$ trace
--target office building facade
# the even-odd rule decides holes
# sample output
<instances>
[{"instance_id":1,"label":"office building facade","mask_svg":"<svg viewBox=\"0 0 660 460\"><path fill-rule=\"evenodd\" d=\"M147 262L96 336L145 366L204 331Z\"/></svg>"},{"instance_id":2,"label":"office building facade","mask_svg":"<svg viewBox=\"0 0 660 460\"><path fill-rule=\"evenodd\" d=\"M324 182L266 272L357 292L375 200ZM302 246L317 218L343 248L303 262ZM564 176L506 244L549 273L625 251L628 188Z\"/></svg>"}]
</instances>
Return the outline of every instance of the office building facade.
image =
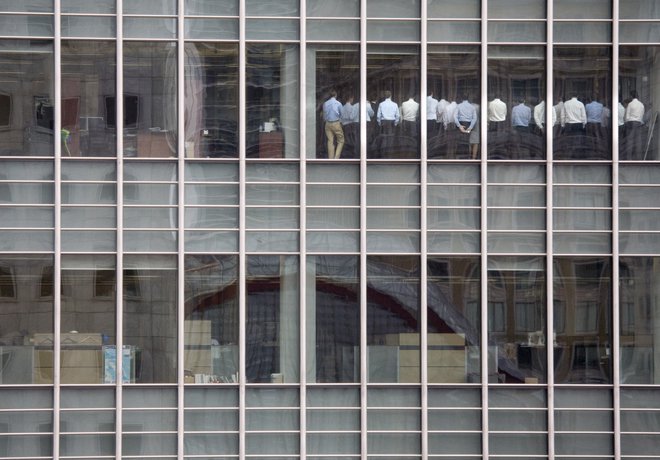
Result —
<instances>
[{"instance_id":1,"label":"office building facade","mask_svg":"<svg viewBox=\"0 0 660 460\"><path fill-rule=\"evenodd\" d=\"M508 459L660 459L660 137L656 126L660 94L660 4L655 0L14 0L0 4L0 459Z\"/></svg>"}]
</instances>

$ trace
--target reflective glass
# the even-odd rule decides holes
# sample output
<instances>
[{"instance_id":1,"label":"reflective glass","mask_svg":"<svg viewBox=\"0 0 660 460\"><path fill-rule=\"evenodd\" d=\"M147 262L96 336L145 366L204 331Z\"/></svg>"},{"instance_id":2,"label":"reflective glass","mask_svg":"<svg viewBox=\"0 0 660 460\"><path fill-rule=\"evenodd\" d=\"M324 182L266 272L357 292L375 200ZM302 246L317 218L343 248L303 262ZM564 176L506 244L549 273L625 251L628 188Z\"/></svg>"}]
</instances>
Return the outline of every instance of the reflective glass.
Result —
<instances>
[{"instance_id":1,"label":"reflective glass","mask_svg":"<svg viewBox=\"0 0 660 460\"><path fill-rule=\"evenodd\" d=\"M660 259L656 257L625 257L620 259L620 320L621 366L620 375L621 383L628 384L653 384L660 383L660 370L657 364L660 357L660 339L657 335L660 331L656 326L660 320L660 304L656 292L660 283Z\"/></svg>"},{"instance_id":2,"label":"reflective glass","mask_svg":"<svg viewBox=\"0 0 660 460\"><path fill-rule=\"evenodd\" d=\"M185 11L187 15L207 15L230 16L237 16L239 13L238 4L238 0L185 0Z\"/></svg>"},{"instance_id":3,"label":"reflective glass","mask_svg":"<svg viewBox=\"0 0 660 460\"><path fill-rule=\"evenodd\" d=\"M53 276L54 272L52 256L20 255L4 255L0 260L0 305L2 305L3 319L0 323L0 359L3 364L0 368L0 384L53 384L53 303L54 285ZM7 402L15 398L5 395Z\"/></svg>"},{"instance_id":4,"label":"reflective glass","mask_svg":"<svg viewBox=\"0 0 660 460\"><path fill-rule=\"evenodd\" d=\"M488 282L488 317L489 347L489 381L496 383L546 383L546 302L544 262L542 258L493 258L489 261Z\"/></svg>"},{"instance_id":5,"label":"reflective glass","mask_svg":"<svg viewBox=\"0 0 660 460\"><path fill-rule=\"evenodd\" d=\"M367 260L367 336L368 382L373 383L417 383L420 378L420 350L419 307L420 273L419 258L414 256L370 256Z\"/></svg>"},{"instance_id":6,"label":"reflective glass","mask_svg":"<svg viewBox=\"0 0 660 460\"><path fill-rule=\"evenodd\" d=\"M578 4L569 0L554 0L554 6L553 10L555 19L608 19L612 17L612 4L611 0L581 0ZM623 3L626 3L630 0L627 0ZM622 4L622 9L624 8Z\"/></svg>"},{"instance_id":7,"label":"reflective glass","mask_svg":"<svg viewBox=\"0 0 660 460\"><path fill-rule=\"evenodd\" d=\"M367 51L367 98L375 114L367 129L367 156L371 159L419 158L419 129L420 67L419 48L415 46L392 46L370 45Z\"/></svg>"},{"instance_id":8,"label":"reflective glass","mask_svg":"<svg viewBox=\"0 0 660 460\"><path fill-rule=\"evenodd\" d=\"M428 262L427 310L428 332L427 340L428 348L428 379L430 383L451 383L480 382L480 361L479 357L480 343L480 265L478 257L452 258L429 257Z\"/></svg>"},{"instance_id":9,"label":"reflective glass","mask_svg":"<svg viewBox=\"0 0 660 460\"><path fill-rule=\"evenodd\" d=\"M177 109L176 94L177 86L176 65L177 51L175 43L165 42L127 42L123 45L124 53L124 92L123 99L124 157L169 157L176 156L177 136ZM105 97L106 109L114 106L115 102L114 96ZM114 118L116 114L112 113L107 119Z\"/></svg>"},{"instance_id":10,"label":"reflective glass","mask_svg":"<svg viewBox=\"0 0 660 460\"><path fill-rule=\"evenodd\" d=\"M660 4L654 0L627 0L619 4L621 19L660 19Z\"/></svg>"},{"instance_id":11,"label":"reflective glass","mask_svg":"<svg viewBox=\"0 0 660 460\"><path fill-rule=\"evenodd\" d=\"M246 370L248 382L261 383L290 383L299 381L299 289L298 285L299 277L298 257L294 256L255 255L247 257L246 277L247 291Z\"/></svg>"},{"instance_id":12,"label":"reflective glass","mask_svg":"<svg viewBox=\"0 0 660 460\"><path fill-rule=\"evenodd\" d=\"M185 47L185 121L185 158L203 158L238 157L238 46L233 44L213 43L187 43Z\"/></svg>"},{"instance_id":13,"label":"reflective glass","mask_svg":"<svg viewBox=\"0 0 660 460\"><path fill-rule=\"evenodd\" d=\"M246 69L247 126L246 139L247 156L251 158L299 158L299 137L298 133L299 117L299 50L297 45L289 44L253 44L247 44Z\"/></svg>"},{"instance_id":14,"label":"reflective glass","mask_svg":"<svg viewBox=\"0 0 660 460\"><path fill-rule=\"evenodd\" d=\"M348 158L360 158L360 118L364 113L369 127L374 116L373 109L369 103L366 110L360 110L359 57L359 47L351 45L309 45L307 49L307 102L307 158L327 158L331 159Z\"/></svg>"},{"instance_id":15,"label":"reflective glass","mask_svg":"<svg viewBox=\"0 0 660 460\"><path fill-rule=\"evenodd\" d=\"M504 159L525 160L545 158L545 112L545 51L542 47L502 46L490 46L489 50L488 69L488 159Z\"/></svg>"},{"instance_id":16,"label":"reflective glass","mask_svg":"<svg viewBox=\"0 0 660 460\"><path fill-rule=\"evenodd\" d=\"M517 0L488 0L488 18L501 18L510 19L514 18L527 19L544 19L546 16L546 0L527 0L523 1Z\"/></svg>"},{"instance_id":17,"label":"reflective glass","mask_svg":"<svg viewBox=\"0 0 660 460\"><path fill-rule=\"evenodd\" d=\"M479 18L481 13L479 0L427 0L427 16L430 18Z\"/></svg>"},{"instance_id":18,"label":"reflective glass","mask_svg":"<svg viewBox=\"0 0 660 460\"><path fill-rule=\"evenodd\" d=\"M554 308L554 333L553 341L555 361L555 383L598 384L611 383L611 304L611 264L609 258L595 257L591 258L557 257L554 260L553 300Z\"/></svg>"},{"instance_id":19,"label":"reflective glass","mask_svg":"<svg viewBox=\"0 0 660 460\"><path fill-rule=\"evenodd\" d=\"M554 71L553 82L553 92L556 102L552 116L557 122L553 127L553 157L557 160L605 160L611 158L611 128L612 124L611 87L611 47L580 46L560 47L555 46L553 64Z\"/></svg>"},{"instance_id":20,"label":"reflective glass","mask_svg":"<svg viewBox=\"0 0 660 460\"><path fill-rule=\"evenodd\" d=\"M51 42L32 40L1 40L0 45L0 58L3 63L3 82L0 88L0 128L2 132L0 139L0 156L54 156L54 130L53 46Z\"/></svg>"},{"instance_id":21,"label":"reflective glass","mask_svg":"<svg viewBox=\"0 0 660 460\"><path fill-rule=\"evenodd\" d=\"M427 158L446 159L450 158L471 159L478 159L480 155L480 108L478 103L480 99L480 55L479 48L471 46L467 47L431 45L428 49L428 64L426 109L427 139Z\"/></svg>"},{"instance_id":22,"label":"reflective glass","mask_svg":"<svg viewBox=\"0 0 660 460\"><path fill-rule=\"evenodd\" d=\"M168 256L135 256L124 257L123 305L124 304L122 369L123 383L172 383L176 381L177 363L176 345L177 341L176 298L176 259ZM116 353L109 358L116 361Z\"/></svg>"},{"instance_id":23,"label":"reflective glass","mask_svg":"<svg viewBox=\"0 0 660 460\"><path fill-rule=\"evenodd\" d=\"M234 383L238 380L238 256L187 255L185 259L185 297L184 356L185 382L190 383Z\"/></svg>"},{"instance_id":24,"label":"reflective glass","mask_svg":"<svg viewBox=\"0 0 660 460\"><path fill-rule=\"evenodd\" d=\"M114 256L63 256L62 262L61 321L61 363L61 383L83 384L116 383L109 368L104 367L105 358L116 351L115 319L116 315L116 279Z\"/></svg>"},{"instance_id":25,"label":"reflective glass","mask_svg":"<svg viewBox=\"0 0 660 460\"><path fill-rule=\"evenodd\" d=\"M618 112L619 140L619 159L624 160L660 160L660 136L654 135L658 113L655 109L660 103L660 95L658 86L653 83L658 78L658 74L656 63L660 54L660 46L621 46L619 52L619 82L620 88Z\"/></svg>"},{"instance_id":26,"label":"reflective glass","mask_svg":"<svg viewBox=\"0 0 660 460\"><path fill-rule=\"evenodd\" d=\"M115 18L109 16L101 17L67 16L62 16L61 27L63 37L85 37L114 38L116 35L116 23Z\"/></svg>"},{"instance_id":27,"label":"reflective glass","mask_svg":"<svg viewBox=\"0 0 660 460\"><path fill-rule=\"evenodd\" d=\"M359 357L360 343L359 260L357 256L313 256L307 259L307 275L310 282L307 287L307 363L308 381L320 383L360 382L360 361Z\"/></svg>"}]
</instances>

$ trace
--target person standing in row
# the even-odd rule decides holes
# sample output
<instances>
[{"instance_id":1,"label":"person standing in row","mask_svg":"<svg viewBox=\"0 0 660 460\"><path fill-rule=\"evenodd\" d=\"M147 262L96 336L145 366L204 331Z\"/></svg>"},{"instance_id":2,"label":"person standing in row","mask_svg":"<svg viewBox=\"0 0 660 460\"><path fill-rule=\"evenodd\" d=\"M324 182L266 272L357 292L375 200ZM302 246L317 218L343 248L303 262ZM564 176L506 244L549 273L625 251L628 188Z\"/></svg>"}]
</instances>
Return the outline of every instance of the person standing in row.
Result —
<instances>
[{"instance_id":1,"label":"person standing in row","mask_svg":"<svg viewBox=\"0 0 660 460\"><path fill-rule=\"evenodd\" d=\"M338 93L334 89L330 91L330 97L323 105L323 115L325 123L325 132L327 140L328 159L339 159L341 155L345 140L343 129L340 121L341 115L342 105L336 98Z\"/></svg>"},{"instance_id":2,"label":"person standing in row","mask_svg":"<svg viewBox=\"0 0 660 460\"><path fill-rule=\"evenodd\" d=\"M426 101L426 109L427 131L427 138L433 138L437 133L438 117L437 113L438 105L439 100L435 99L432 91L430 91Z\"/></svg>"}]
</instances>

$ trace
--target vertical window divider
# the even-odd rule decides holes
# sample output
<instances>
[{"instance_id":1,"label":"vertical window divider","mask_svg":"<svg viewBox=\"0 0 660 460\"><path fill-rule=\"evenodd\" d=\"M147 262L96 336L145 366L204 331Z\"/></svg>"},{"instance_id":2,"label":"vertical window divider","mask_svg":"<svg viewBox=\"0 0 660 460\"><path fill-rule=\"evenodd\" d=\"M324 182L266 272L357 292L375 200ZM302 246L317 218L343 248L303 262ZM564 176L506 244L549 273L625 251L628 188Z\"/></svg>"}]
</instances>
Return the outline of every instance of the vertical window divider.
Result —
<instances>
[{"instance_id":1,"label":"vertical window divider","mask_svg":"<svg viewBox=\"0 0 660 460\"><path fill-rule=\"evenodd\" d=\"M481 222L480 243L480 324L481 338L480 342L481 370L481 391L482 407L481 414L482 432L481 436L482 444L482 458L489 458L489 444L488 429L489 425L488 412L488 306L487 299L488 295L488 260L487 251L488 233L487 210L487 161L488 155L486 143L481 142L480 180L481 184L480 195L480 218ZM481 127L485 125L483 121L487 116L487 99L488 51L488 0L481 0L481 20L480 27L481 41L480 72L481 82ZM485 138L487 129L481 129L481 138Z\"/></svg>"},{"instance_id":2,"label":"vertical window divider","mask_svg":"<svg viewBox=\"0 0 660 460\"><path fill-rule=\"evenodd\" d=\"M299 207L299 220L300 224L299 237L299 276L300 280L299 297L299 315L300 321L299 345L300 353L299 358L300 398L299 402L300 410L299 428L300 432L300 458L306 458L307 451L306 434L307 420L306 416L307 355L306 345L307 333L307 316L306 312L307 288L307 257L306 234L306 163L307 159L306 150L306 70L307 66L306 53L306 1L300 1L300 12L299 77L300 83L299 96L300 142L299 157L299 194L300 198Z\"/></svg>"},{"instance_id":3,"label":"vertical window divider","mask_svg":"<svg viewBox=\"0 0 660 460\"><path fill-rule=\"evenodd\" d=\"M554 129L552 114L554 110L554 91L553 80L554 76L553 55L554 27L554 10L553 1L548 1L546 13L546 102L545 116L546 136L546 254L545 262L546 272L546 353L547 423L548 435L547 440L548 458L555 458L554 370L554 326L553 259L554 255L553 240L554 233L553 228L553 140Z\"/></svg>"},{"instance_id":4,"label":"vertical window divider","mask_svg":"<svg viewBox=\"0 0 660 460\"><path fill-rule=\"evenodd\" d=\"M116 346L115 350L116 370L116 423L115 456L116 460L121 460L122 456L123 397L123 367L122 363L123 357L123 287L124 283L123 256L123 204L124 200L123 187L123 116L124 112L123 101L123 0L117 0L116 9L116 26L117 30L116 45L116 83L115 110L116 118L115 122L116 132L116 193L117 245L116 274L117 286L116 297Z\"/></svg>"},{"instance_id":5,"label":"vertical window divider","mask_svg":"<svg viewBox=\"0 0 660 460\"><path fill-rule=\"evenodd\" d=\"M428 71L428 9L426 1L421 1L421 15L420 73L420 105L418 118L420 127L420 205L420 298L420 342L421 414L421 450L422 458L428 458L428 333L428 329L427 256L428 249L427 242L427 159L428 134L426 121L428 85L427 81Z\"/></svg>"},{"instance_id":6,"label":"vertical window divider","mask_svg":"<svg viewBox=\"0 0 660 460\"><path fill-rule=\"evenodd\" d=\"M184 448L185 382L184 376L185 372L185 280L185 194L185 142L186 138L185 123L185 37L184 19L185 5L184 0L177 0L177 55L178 59L177 66L177 115L177 150L178 168L177 193L178 201L177 206L178 236L177 247L177 329L178 333L177 348L177 391L178 395L177 440L177 459L183 460L185 452Z\"/></svg>"},{"instance_id":7,"label":"vertical window divider","mask_svg":"<svg viewBox=\"0 0 660 460\"><path fill-rule=\"evenodd\" d=\"M367 345L367 259L366 255L367 245L367 234L366 230L367 210L366 206L367 202L367 142L366 117L361 113L359 118L360 122L360 241L359 249L360 253L360 375L360 431L361 459L366 460L368 452L367 415L368 352ZM367 94L367 5L367 0L360 0L360 111L366 114Z\"/></svg>"},{"instance_id":8,"label":"vertical window divider","mask_svg":"<svg viewBox=\"0 0 660 460\"><path fill-rule=\"evenodd\" d=\"M61 338L60 334L61 326L61 211L62 205L61 182L61 104L61 21L61 0L54 0L54 57L53 61L54 69L53 96L54 116L53 136L54 140L54 234L53 276L53 350L52 354L53 360L53 435L52 455L54 460L59 459L60 434L61 384L61 371L60 367L61 359Z\"/></svg>"},{"instance_id":9,"label":"vertical window divider","mask_svg":"<svg viewBox=\"0 0 660 460\"><path fill-rule=\"evenodd\" d=\"M238 269L239 295L239 424L239 460L244 460L246 453L246 360L246 323L247 319L246 272L246 213L245 209L246 199L245 195L246 187L246 110L239 110L239 134L238 138L239 154L239 265ZM240 0L239 5L239 84L239 108L246 108L246 10L245 1Z\"/></svg>"},{"instance_id":10,"label":"vertical window divider","mask_svg":"<svg viewBox=\"0 0 660 460\"><path fill-rule=\"evenodd\" d=\"M621 458L621 413L620 344L620 294L619 285L620 273L619 266L620 254L619 241L620 237L619 205L619 132L613 121L618 120L619 104L619 43L620 39L619 32L620 0L613 0L612 5L612 95L611 99L612 113L612 239L612 304L613 308L612 315L612 342L611 347L613 396L614 457Z\"/></svg>"},{"instance_id":11,"label":"vertical window divider","mask_svg":"<svg viewBox=\"0 0 660 460\"><path fill-rule=\"evenodd\" d=\"M546 86L545 121L546 131L545 142L546 148L545 179L546 183L545 192L545 235L546 255L545 259L546 283L546 363L546 381L548 408L547 418L548 428L548 458L555 458L555 402L554 371L555 367L554 358L554 318L553 263L554 249L552 244L554 223L552 210L554 185L553 170L553 141L554 127L552 121L552 111L554 111L554 89L553 81L554 65L553 58L554 22L554 9L553 2L549 1L547 6L545 58L546 62Z\"/></svg>"}]
</instances>

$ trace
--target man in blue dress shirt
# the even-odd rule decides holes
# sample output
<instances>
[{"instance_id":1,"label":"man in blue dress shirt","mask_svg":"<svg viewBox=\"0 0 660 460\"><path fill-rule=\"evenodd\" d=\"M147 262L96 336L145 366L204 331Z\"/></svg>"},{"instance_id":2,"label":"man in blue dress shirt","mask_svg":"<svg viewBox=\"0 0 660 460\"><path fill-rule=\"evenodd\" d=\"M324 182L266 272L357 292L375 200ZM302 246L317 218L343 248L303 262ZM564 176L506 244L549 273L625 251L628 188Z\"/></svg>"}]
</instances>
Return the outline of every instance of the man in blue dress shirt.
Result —
<instances>
[{"instance_id":1,"label":"man in blue dress shirt","mask_svg":"<svg viewBox=\"0 0 660 460\"><path fill-rule=\"evenodd\" d=\"M336 99L337 95L336 89L330 90L330 97L323 105L323 115L325 123L325 132L327 140L328 159L336 159L340 158L345 141L343 129L340 121L342 106L340 102Z\"/></svg>"},{"instance_id":2,"label":"man in blue dress shirt","mask_svg":"<svg viewBox=\"0 0 660 460\"><path fill-rule=\"evenodd\" d=\"M530 132L529 125L532 117L531 108L525 105L525 99L521 97L518 100L518 104L512 108L511 117L511 121L514 132L512 134L512 139L514 158L519 159L529 159L529 148L531 144L530 139Z\"/></svg>"},{"instance_id":3,"label":"man in blue dress shirt","mask_svg":"<svg viewBox=\"0 0 660 460\"><path fill-rule=\"evenodd\" d=\"M606 159L608 155L607 143L606 139L608 138L606 131L607 120L606 114L606 110L602 103L598 101L598 95L593 95L590 102L585 105L587 121L585 129L585 133L588 141L588 146L591 151L587 154L591 159L592 157Z\"/></svg>"},{"instance_id":4,"label":"man in blue dress shirt","mask_svg":"<svg viewBox=\"0 0 660 460\"><path fill-rule=\"evenodd\" d=\"M398 105L391 100L391 91L387 90L384 93L384 100L379 104L377 114L377 121L380 128L379 145L379 153L381 157L385 156L388 152L394 148L394 128L400 123L400 113Z\"/></svg>"},{"instance_id":5,"label":"man in blue dress shirt","mask_svg":"<svg viewBox=\"0 0 660 460\"><path fill-rule=\"evenodd\" d=\"M461 96L462 103L458 104L454 113L454 122L461 134L458 142L460 150L467 151L468 153L468 158L470 158L471 147L469 142L470 138L470 133L474 128L477 122L477 112L474 106L469 101L469 97L466 93Z\"/></svg>"}]
</instances>

